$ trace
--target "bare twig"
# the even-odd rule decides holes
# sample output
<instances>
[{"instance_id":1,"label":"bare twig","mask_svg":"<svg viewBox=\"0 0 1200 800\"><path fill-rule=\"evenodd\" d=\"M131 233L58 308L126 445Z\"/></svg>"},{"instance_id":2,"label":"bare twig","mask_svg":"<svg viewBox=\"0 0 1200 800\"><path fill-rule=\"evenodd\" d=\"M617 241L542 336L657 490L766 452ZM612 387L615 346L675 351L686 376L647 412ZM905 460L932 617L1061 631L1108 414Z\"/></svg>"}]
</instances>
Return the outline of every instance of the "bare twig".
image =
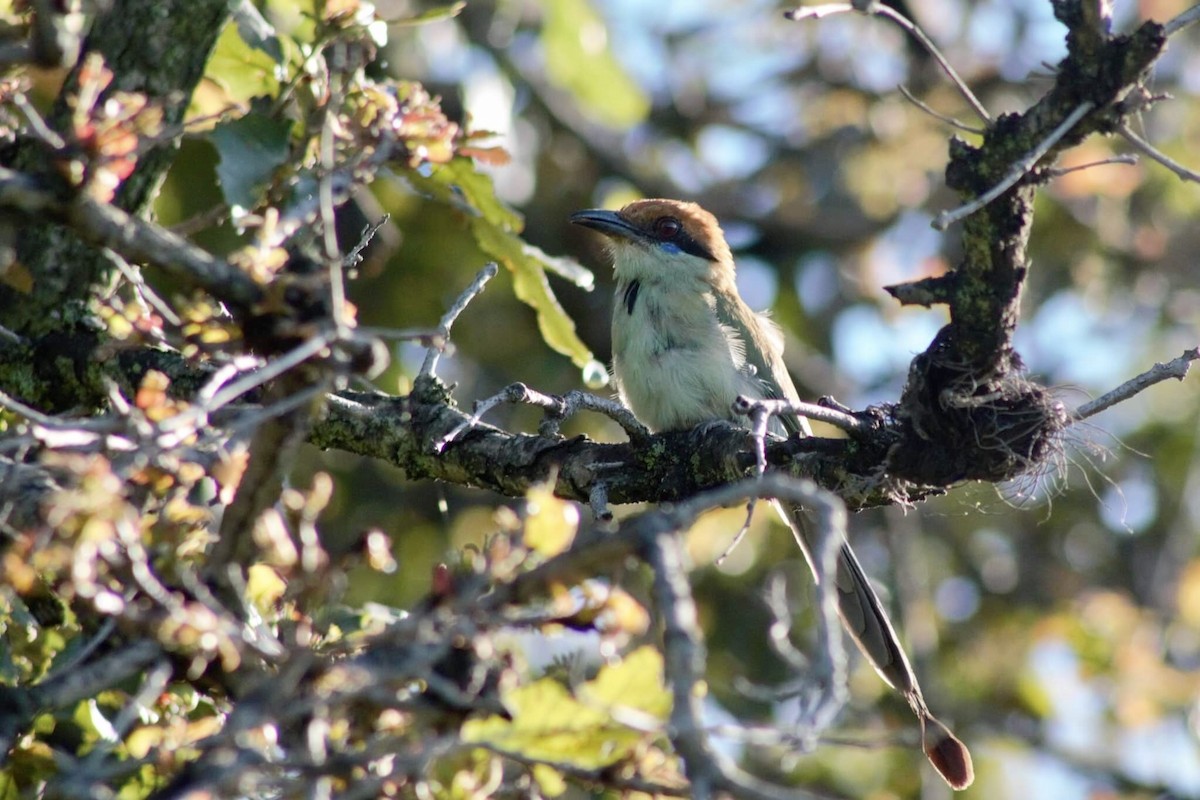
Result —
<instances>
[{"instance_id":1,"label":"bare twig","mask_svg":"<svg viewBox=\"0 0 1200 800\"><path fill-rule=\"evenodd\" d=\"M361 254L371 242L380 229L390 221L390 215L385 213L379 221L365 226L358 242L345 256L343 260L343 265L347 267L352 267L358 264L362 259Z\"/></svg>"},{"instance_id":2,"label":"bare twig","mask_svg":"<svg viewBox=\"0 0 1200 800\"><path fill-rule=\"evenodd\" d=\"M606 415L620 426L633 441L644 439L650 435L650 431L635 417L632 411L617 401L579 390L571 390L560 398L541 394L541 398L550 398L552 404L544 405L539 402L534 403L547 409L547 416L539 427L539 435L558 437L560 424L581 409Z\"/></svg>"},{"instance_id":3,"label":"bare twig","mask_svg":"<svg viewBox=\"0 0 1200 800\"><path fill-rule=\"evenodd\" d=\"M1200 5L1196 5L1179 14L1164 25L1164 33L1168 37L1200 20Z\"/></svg>"},{"instance_id":4,"label":"bare twig","mask_svg":"<svg viewBox=\"0 0 1200 800\"><path fill-rule=\"evenodd\" d=\"M26 96L24 92L16 92L10 98L10 102L22 113L31 131L42 144L54 151L61 151L66 147L66 143L59 134L50 127Z\"/></svg>"},{"instance_id":5,"label":"bare twig","mask_svg":"<svg viewBox=\"0 0 1200 800\"><path fill-rule=\"evenodd\" d=\"M63 419L45 414L0 391L0 407L6 408L36 424L52 430L69 431L86 431L91 432L116 430L118 424L113 418L75 418Z\"/></svg>"},{"instance_id":6,"label":"bare twig","mask_svg":"<svg viewBox=\"0 0 1200 800\"><path fill-rule=\"evenodd\" d=\"M444 341L449 339L451 329L457 318L471 301L497 273L498 269L496 262L490 262L481 269L472 282L459 296L455 302L440 320L438 331ZM420 376L433 376L441 350L436 347L431 347L428 351L419 373Z\"/></svg>"},{"instance_id":7,"label":"bare twig","mask_svg":"<svg viewBox=\"0 0 1200 800\"><path fill-rule=\"evenodd\" d=\"M758 400L740 395L734 405L735 412L742 414L753 414L756 409L762 409L772 416L791 414L827 423L852 434L861 433L866 430L866 426L862 421L850 414L840 410L817 404L790 401L781 399L768 399Z\"/></svg>"},{"instance_id":8,"label":"bare twig","mask_svg":"<svg viewBox=\"0 0 1200 800\"><path fill-rule=\"evenodd\" d=\"M735 402L735 410L750 417L752 433L755 445L756 475L761 476L765 474L767 465L766 454L766 443L768 427L773 415L766 405L756 403L745 396L739 396ZM720 566L743 540L749 530L757 503L753 497L747 504L747 513L743 523L728 545L715 560L715 564Z\"/></svg>"},{"instance_id":9,"label":"bare twig","mask_svg":"<svg viewBox=\"0 0 1200 800\"><path fill-rule=\"evenodd\" d=\"M556 436L560 422L580 409L604 414L618 423L633 440L644 439L650 435L649 430L636 419L630 410L615 401L573 389L562 397L541 393L519 382L508 386L493 396L477 401L472 415L447 433L436 445L437 452L441 452L444 448L465 432L479 423L484 415L499 405L507 403L520 403L539 407L547 410L547 419L543 422L539 433L544 436Z\"/></svg>"},{"instance_id":10,"label":"bare twig","mask_svg":"<svg viewBox=\"0 0 1200 800\"><path fill-rule=\"evenodd\" d=\"M198 397L198 402L182 413L164 420L160 425L161 431L168 432L203 424L209 415L248 392L274 379L319 353L331 343L328 335L322 334L309 339L282 356L269 362L260 369L250 373L212 393L205 403L205 396L210 386L220 385L216 379L228 368L223 368Z\"/></svg>"},{"instance_id":11,"label":"bare twig","mask_svg":"<svg viewBox=\"0 0 1200 800\"><path fill-rule=\"evenodd\" d=\"M644 538L642 550L653 571L653 595L663 621L664 668L673 697L669 734L675 748L685 762L694 798L708 798L726 790L737 797L758 800L774 800L813 796L793 788L782 789L745 773L724 753L713 747L704 723L701 696L696 687L702 676L706 656L695 605L687 578L686 556L676 526L653 531ZM743 494L743 500L755 495L766 481L754 481L759 487L741 484L731 494ZM667 516L677 523L691 516L681 507ZM713 496L724 493L720 490L704 495L712 502Z\"/></svg>"},{"instance_id":12,"label":"bare twig","mask_svg":"<svg viewBox=\"0 0 1200 800\"><path fill-rule=\"evenodd\" d=\"M990 114L970 89L945 57L919 26L894 9L874 0L856 0L848 4L839 3L797 8L784 13L786 18L797 21L808 18L816 18L851 11L856 11L867 15L880 16L891 20L915 38L930 53L970 105L983 120L991 122Z\"/></svg>"},{"instance_id":13,"label":"bare twig","mask_svg":"<svg viewBox=\"0 0 1200 800\"><path fill-rule=\"evenodd\" d=\"M1064 175L1097 167L1111 165L1135 165L1139 162L1137 156L1130 154L1120 154L1108 158L1069 167L1058 167L1046 170L1045 175L1052 177L1060 177Z\"/></svg>"},{"instance_id":14,"label":"bare twig","mask_svg":"<svg viewBox=\"0 0 1200 800\"><path fill-rule=\"evenodd\" d=\"M1119 133L1136 148L1177 175L1181 179L1200 183L1200 173L1187 168L1175 161L1134 132L1128 125L1123 123L1118 128Z\"/></svg>"},{"instance_id":15,"label":"bare twig","mask_svg":"<svg viewBox=\"0 0 1200 800\"><path fill-rule=\"evenodd\" d=\"M177 327L181 325L182 321L174 311L146 282L138 270L127 262L121 255L105 247L102 252L130 283L139 296L150 306L156 310L170 324Z\"/></svg>"},{"instance_id":16,"label":"bare twig","mask_svg":"<svg viewBox=\"0 0 1200 800\"><path fill-rule=\"evenodd\" d=\"M1054 145L1064 137L1095 105L1090 101L1085 101L1078 106L1041 142L1021 159L1017 161L1005 176L992 188L974 200L956 209L939 213L931 225L936 229L944 230L952 224L983 208L1020 181Z\"/></svg>"},{"instance_id":17,"label":"bare twig","mask_svg":"<svg viewBox=\"0 0 1200 800\"><path fill-rule=\"evenodd\" d=\"M607 488L602 481L597 481L592 487L589 493L589 506L595 519L600 522L605 523L610 522L613 518L613 514L608 503Z\"/></svg>"},{"instance_id":18,"label":"bare twig","mask_svg":"<svg viewBox=\"0 0 1200 800\"><path fill-rule=\"evenodd\" d=\"M416 341L427 347L444 348L446 343L441 331L434 328L415 328L403 329L368 326L360 326L355 329L360 335L390 340L411 340Z\"/></svg>"},{"instance_id":19,"label":"bare twig","mask_svg":"<svg viewBox=\"0 0 1200 800\"><path fill-rule=\"evenodd\" d=\"M1075 421L1081 421L1124 401L1160 382L1172 378L1182 381L1186 376L1192 362L1200 359L1200 348L1192 348L1173 360L1165 363L1156 363L1153 367L1100 397L1081 406L1074 411L1072 416Z\"/></svg>"},{"instance_id":20,"label":"bare twig","mask_svg":"<svg viewBox=\"0 0 1200 800\"><path fill-rule=\"evenodd\" d=\"M956 128L973 134L982 135L986 133L986 129L966 124L955 118L937 111L914 95L905 85L901 84L897 87L902 95L921 110L933 117Z\"/></svg>"},{"instance_id":21,"label":"bare twig","mask_svg":"<svg viewBox=\"0 0 1200 800\"><path fill-rule=\"evenodd\" d=\"M855 7L850 3L831 3L815 6L804 6L784 12L784 16L793 21L802 21L808 19L821 19L828 16L854 11Z\"/></svg>"},{"instance_id":22,"label":"bare twig","mask_svg":"<svg viewBox=\"0 0 1200 800\"><path fill-rule=\"evenodd\" d=\"M4 339L14 344L24 344L27 340L23 337L4 326L0 325L0 338Z\"/></svg>"}]
</instances>

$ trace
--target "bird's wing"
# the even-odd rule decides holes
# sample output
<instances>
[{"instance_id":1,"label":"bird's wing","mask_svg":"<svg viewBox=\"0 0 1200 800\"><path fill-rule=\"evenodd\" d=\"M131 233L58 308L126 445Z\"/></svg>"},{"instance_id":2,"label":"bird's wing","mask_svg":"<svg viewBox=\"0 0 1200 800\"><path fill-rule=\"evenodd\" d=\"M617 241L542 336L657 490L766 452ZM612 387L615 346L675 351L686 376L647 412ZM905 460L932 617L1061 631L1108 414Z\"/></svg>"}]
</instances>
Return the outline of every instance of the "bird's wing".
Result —
<instances>
[{"instance_id":1,"label":"bird's wing","mask_svg":"<svg viewBox=\"0 0 1200 800\"><path fill-rule=\"evenodd\" d=\"M745 356L746 364L753 367L762 386L764 397L799 402L799 395L783 360L783 335L778 325L767 316L755 313L734 293L718 291L716 312L722 324L730 328L745 345ZM805 418L790 414L777 417L787 434L811 435L811 428Z\"/></svg>"}]
</instances>

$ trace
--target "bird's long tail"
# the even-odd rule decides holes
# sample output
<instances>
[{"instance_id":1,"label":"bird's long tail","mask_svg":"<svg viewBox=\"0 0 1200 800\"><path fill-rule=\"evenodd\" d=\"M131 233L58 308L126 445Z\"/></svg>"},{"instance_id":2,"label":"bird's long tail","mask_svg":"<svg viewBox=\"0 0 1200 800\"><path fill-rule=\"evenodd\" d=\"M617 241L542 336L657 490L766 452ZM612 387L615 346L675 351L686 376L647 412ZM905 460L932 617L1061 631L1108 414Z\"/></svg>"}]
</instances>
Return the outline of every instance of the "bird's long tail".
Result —
<instances>
[{"instance_id":1,"label":"bird's long tail","mask_svg":"<svg viewBox=\"0 0 1200 800\"><path fill-rule=\"evenodd\" d=\"M921 722L923 749L932 764L953 789L962 789L970 785L974 777L971 757L965 745L928 710L918 680L887 613L848 542L840 543L835 580L841 620L861 651L882 678L904 696ZM810 521L801 509L775 504L791 529L815 576L820 577L816 564L816 540Z\"/></svg>"}]
</instances>

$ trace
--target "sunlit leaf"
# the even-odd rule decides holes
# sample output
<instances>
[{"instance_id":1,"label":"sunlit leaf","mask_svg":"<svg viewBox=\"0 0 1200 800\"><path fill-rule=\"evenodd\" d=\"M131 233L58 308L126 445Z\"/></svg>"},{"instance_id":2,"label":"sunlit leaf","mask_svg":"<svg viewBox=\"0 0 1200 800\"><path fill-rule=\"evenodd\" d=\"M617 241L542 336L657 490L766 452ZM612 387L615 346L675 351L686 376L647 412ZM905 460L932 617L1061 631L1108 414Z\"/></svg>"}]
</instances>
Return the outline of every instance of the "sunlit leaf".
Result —
<instances>
[{"instance_id":1,"label":"sunlit leaf","mask_svg":"<svg viewBox=\"0 0 1200 800\"><path fill-rule=\"evenodd\" d=\"M457 158L436 168L432 174L433 179L456 194L457 204L480 216L489 223L505 231L520 234L524 227L524 219L496 196L493 182L491 177L479 171L469 159Z\"/></svg>"},{"instance_id":2,"label":"sunlit leaf","mask_svg":"<svg viewBox=\"0 0 1200 800\"><path fill-rule=\"evenodd\" d=\"M558 797L566 791L566 783L561 773L557 770L545 764L534 764L531 768L532 775L543 795L549 797Z\"/></svg>"},{"instance_id":3,"label":"sunlit leaf","mask_svg":"<svg viewBox=\"0 0 1200 800\"><path fill-rule=\"evenodd\" d=\"M581 687L580 696L588 701L612 707L620 707L636 709L658 720L665 720L671 709L671 696L664 686L662 655L652 647L644 646L629 654L618 663L602 668L596 678Z\"/></svg>"},{"instance_id":4,"label":"sunlit leaf","mask_svg":"<svg viewBox=\"0 0 1200 800\"><path fill-rule=\"evenodd\" d=\"M247 596L264 616L269 615L274 606L283 595L287 587L286 583L273 568L265 564L253 564L248 568L247 591Z\"/></svg>"},{"instance_id":5,"label":"sunlit leaf","mask_svg":"<svg viewBox=\"0 0 1200 800\"><path fill-rule=\"evenodd\" d=\"M586 114L603 123L620 128L627 128L642 122L649 112L650 102L645 94L613 57L607 43L607 31L603 21L586 0L556 0L544 6L546 15L541 38L545 54L547 75L554 82L571 93Z\"/></svg>"},{"instance_id":6,"label":"sunlit leaf","mask_svg":"<svg viewBox=\"0 0 1200 800\"><path fill-rule=\"evenodd\" d=\"M242 38L235 23L230 22L222 32L207 66L204 78L209 87L200 86L192 100L187 115L188 119L208 116L226 111L231 107L245 107L253 97L278 95L279 87L276 60L262 50L251 46Z\"/></svg>"},{"instance_id":7,"label":"sunlit leaf","mask_svg":"<svg viewBox=\"0 0 1200 800\"><path fill-rule=\"evenodd\" d=\"M638 722L664 721L670 709L670 696L663 685L661 657L651 648L641 648L619 663L602 668L597 678L583 685L576 697L557 680L546 678L505 692L504 701L511 714L511 719L493 716L483 720L470 720L462 726L464 741L487 743L493 747L532 759L571 764L590 769L612 765L632 756L638 744L646 736L645 725L631 726L621 721L621 712L642 714L649 718Z\"/></svg>"},{"instance_id":8,"label":"sunlit leaf","mask_svg":"<svg viewBox=\"0 0 1200 800\"><path fill-rule=\"evenodd\" d=\"M524 535L525 544L545 557L551 557L567 549L573 541L579 525L579 511L573 503L554 496L552 485L540 484L530 489L526 496L526 519Z\"/></svg>"},{"instance_id":9,"label":"sunlit leaf","mask_svg":"<svg viewBox=\"0 0 1200 800\"><path fill-rule=\"evenodd\" d=\"M592 353L578 337L574 323L559 303L546 277L544 263L537 258L541 251L527 244L515 235L503 231L477 218L471 226L480 249L512 272L515 293L518 299L535 309L540 331L545 342L556 351L568 356L581 369L594 358Z\"/></svg>"},{"instance_id":10,"label":"sunlit leaf","mask_svg":"<svg viewBox=\"0 0 1200 800\"><path fill-rule=\"evenodd\" d=\"M451 3L430 8L411 16L388 20L388 24L403 26L417 25L440 21L458 16L466 6L465 0L458 0Z\"/></svg>"},{"instance_id":11,"label":"sunlit leaf","mask_svg":"<svg viewBox=\"0 0 1200 800\"><path fill-rule=\"evenodd\" d=\"M506 267L513 275L515 295L523 302L535 309L540 331L546 343L556 351L568 356L581 369L594 359L591 352L578 337L574 323L559 303L546 277L547 268L585 288L591 288L594 282L590 272L567 259L551 258L539 249L523 241L519 236L524 224L521 217L496 196L491 178L480 172L468 159L455 159L449 163L437 166L428 176L413 172L408 177L414 187L434 198L458 208L469 216L471 233L483 253Z\"/></svg>"}]
</instances>

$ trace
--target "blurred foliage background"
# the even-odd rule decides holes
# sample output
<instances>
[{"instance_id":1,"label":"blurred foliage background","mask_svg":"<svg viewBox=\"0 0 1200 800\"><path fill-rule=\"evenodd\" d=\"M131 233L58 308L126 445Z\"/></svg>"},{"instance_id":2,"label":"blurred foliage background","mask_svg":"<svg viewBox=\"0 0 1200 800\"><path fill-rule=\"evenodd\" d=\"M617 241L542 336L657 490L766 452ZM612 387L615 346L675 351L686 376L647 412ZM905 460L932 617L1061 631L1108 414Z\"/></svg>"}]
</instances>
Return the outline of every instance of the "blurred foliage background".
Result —
<instances>
[{"instance_id":1,"label":"blurred foliage background","mask_svg":"<svg viewBox=\"0 0 1200 800\"><path fill-rule=\"evenodd\" d=\"M897 397L909 363L945 321L943 311L900 308L881 287L943 272L958 260L956 232L935 233L933 215L959 201L942 186L947 143L955 131L901 96L899 84L941 113L972 123L971 112L929 56L892 24L851 14L793 23L770 0L500 0L467 3L427 25L391 25L372 71L424 84L451 118L494 133L512 161L485 168L502 200L521 213L523 239L552 257L574 257L594 271L594 290L553 274L547 279L588 351L607 364L611 276L595 238L567 224L569 212L653 195L695 200L718 215L738 258L740 291L755 308L769 309L788 334L787 358L803 397L829 395L854 408ZM1200 391L1195 380L1158 386L1073 431L1059 463L1010 486L969 485L917 508L876 510L854 517L851 535L865 565L892 597L931 703L973 750L979 776L968 797L1029 798L1200 796ZM1018 345L1032 378L1058 388L1069 408L1196 344L1200 327L1198 188L1144 158L1136 165L1103 165L1062 175L1040 192ZM391 535L399 568L390 576L364 568L347 580L346 602L406 606L428 593L437 564L484 541L501 500L487 493L408 481L377 461L306 449L292 483L306 487L315 471L333 472L336 488L321 527L330 549L349 548L375 527ZM349 291L364 326L432 326L491 254L480 248L471 217L406 174L378 178L343 216L352 237L365 221L391 215ZM712 714L787 722L790 708L764 706L739 689L741 678L762 683L785 678L767 646L761 589L771 572L784 571L805 619L807 575L786 531L761 511L749 536L719 568L714 563L742 522L740 508L713 513L689 534L702 620L709 639ZM1045 77L1064 52L1063 33L1046 0L971 2L904 0L893 4L924 28L993 114L1028 107L1048 84ZM938 796L942 790L910 746L916 738L907 712L865 665L857 665L839 739L802 758L754 756L758 772L863 798ZM458 321L442 371L463 406L517 380L551 394L583 387L587 352L547 346L533 309L516 298L513 271L504 270ZM1200 159L1200 30L1176 36L1149 89L1172 97L1143 115L1141 136L1193 168ZM217 152L208 135L188 138L156 204L161 222L178 225L222 201ZM223 39L196 104L252 97L270 81L271 65L232 34ZM1184 11L1182 0L1120 1L1113 8L1116 31ZM376 386L391 393L406 392L423 353L401 344ZM1062 166L1078 166L1131 150L1120 138L1093 139L1070 153ZM566 431L615 442L622 433L605 419L581 414ZM533 430L539 415L528 409L500 408L487 421L510 430ZM270 0L262 10L282 30L305 24L297 2ZM442 5L379 0L380 18L409 18ZM243 240L224 225L195 235L206 246L229 253ZM594 652L596 642L580 635L553 646Z\"/></svg>"},{"instance_id":2,"label":"blurred foliage background","mask_svg":"<svg viewBox=\"0 0 1200 800\"><path fill-rule=\"evenodd\" d=\"M943 311L900 308L881 287L942 272L957 260L955 230L940 235L928 225L936 212L957 204L941 179L951 128L902 97L899 84L939 111L971 123L971 112L926 53L891 24L850 14L792 24L779 3L756 0L502 0L468 3L455 18L392 30L375 68L426 85L451 116L496 133L512 162L490 170L498 195L523 214L525 240L554 255L576 256L596 273L594 292L551 276L550 283L595 357L607 363L611 276L595 240L566 223L570 211L657 195L695 200L718 215L738 257L740 290L754 307L771 310L788 334L788 362L804 397L831 395L853 407L897 397L909 361L945 321ZM1159 386L1075 429L1058 464L1011 486L967 486L918 508L871 511L852 519L852 536L868 570L892 593L932 701L976 753L979 797L1200 796L1200 457L1200 390L1191 382ZM1065 174L1040 192L1018 343L1032 378L1058 388L1070 408L1195 343L1200 326L1198 273L1200 190L1144 158L1136 165L1105 165ZM377 525L395 537L399 573L354 576L349 598L403 605L427 592L433 566L451 550L482 543L498 498L469 490L405 482L393 468L344 455L309 451L302 468L333 470L339 479L323 532L350 539ZM714 514L690 533L715 701L739 717L787 719L788 708L765 708L737 690L737 678L781 679L767 650L760 590L769 572L782 568L806 592L802 566L785 530L761 512L751 535L719 569L713 563L741 522L737 509ZM432 325L486 259L467 234L469 223L399 180L383 180L357 203L368 217L391 213L388 236L350 291L367 326ZM1038 97L1052 64L1064 53L1063 32L1044 0L981 2L907 0L896 5L925 29L992 113L1025 108ZM549 393L584 387L580 367L542 342L531 309L515 300L504 271L458 322L446 369L463 405L518 380ZM907 715L866 666L859 665L844 722L848 747L822 747L814 757L758 764L760 770L822 780L852 797L918 796L919 760L911 750L856 747L894 740ZM1149 89L1174 96L1144 115L1141 136L1193 167L1200 142L1200 33L1191 30L1173 42ZM203 208L215 159L197 144L166 187L160 208ZM1178 14L1183 2L1156 0L1114 5L1115 30ZM403 392L419 364L419 351L403 346L378 386ZM1090 139L1062 164L1075 167L1132 150L1121 139ZM621 435L606 419L583 415L570 430L612 441ZM533 430L535 413L506 407L488 419L504 428ZM380 3L380 14L412 13L409 3Z\"/></svg>"}]
</instances>

